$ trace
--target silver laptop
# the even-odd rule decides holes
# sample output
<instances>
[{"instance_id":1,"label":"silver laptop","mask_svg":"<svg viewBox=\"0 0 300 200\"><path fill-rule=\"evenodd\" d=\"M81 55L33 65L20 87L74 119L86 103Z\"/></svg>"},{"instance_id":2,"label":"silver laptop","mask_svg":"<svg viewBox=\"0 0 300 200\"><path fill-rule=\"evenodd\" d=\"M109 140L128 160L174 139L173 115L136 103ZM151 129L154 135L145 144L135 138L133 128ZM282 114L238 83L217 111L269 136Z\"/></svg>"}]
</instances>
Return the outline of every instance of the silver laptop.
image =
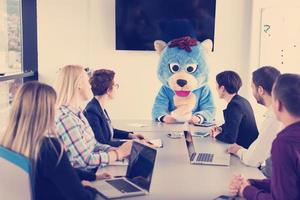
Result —
<instances>
[{"instance_id":1,"label":"silver laptop","mask_svg":"<svg viewBox=\"0 0 300 200\"><path fill-rule=\"evenodd\" d=\"M211 165L229 166L230 164L230 154L227 154L224 150L224 153L220 153L204 152L195 152L195 150L192 136L190 132L191 131L184 131L184 134L186 142L186 143L191 165L192 164Z\"/></svg>"},{"instance_id":2,"label":"silver laptop","mask_svg":"<svg viewBox=\"0 0 300 200\"><path fill-rule=\"evenodd\" d=\"M129 163L127 168L126 177L110 179L106 180L98 181L93 182L93 186L98 190L98 192L106 198L111 199L134 196L145 195L149 193L155 161L157 152L152 148L136 142L133 142L131 153L129 157Z\"/></svg>"}]
</instances>

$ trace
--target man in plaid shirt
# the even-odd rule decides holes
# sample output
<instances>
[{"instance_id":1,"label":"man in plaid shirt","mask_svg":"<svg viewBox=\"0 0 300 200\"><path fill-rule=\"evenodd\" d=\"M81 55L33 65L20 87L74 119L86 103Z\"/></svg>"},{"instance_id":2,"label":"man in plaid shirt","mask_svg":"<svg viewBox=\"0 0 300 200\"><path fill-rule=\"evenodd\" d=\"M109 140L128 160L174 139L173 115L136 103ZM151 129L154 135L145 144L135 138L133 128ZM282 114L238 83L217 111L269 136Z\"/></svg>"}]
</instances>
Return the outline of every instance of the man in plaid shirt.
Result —
<instances>
[{"instance_id":1,"label":"man in plaid shirt","mask_svg":"<svg viewBox=\"0 0 300 200\"><path fill-rule=\"evenodd\" d=\"M98 143L95 138L92 130L88 122L84 116L81 110L68 106L60 106L57 113L56 122L56 127L59 137L59 139L63 142L65 150L73 167L78 168L85 170L91 170L100 167L105 167L109 162L109 158L108 151L115 149L107 145Z\"/></svg>"}]
</instances>

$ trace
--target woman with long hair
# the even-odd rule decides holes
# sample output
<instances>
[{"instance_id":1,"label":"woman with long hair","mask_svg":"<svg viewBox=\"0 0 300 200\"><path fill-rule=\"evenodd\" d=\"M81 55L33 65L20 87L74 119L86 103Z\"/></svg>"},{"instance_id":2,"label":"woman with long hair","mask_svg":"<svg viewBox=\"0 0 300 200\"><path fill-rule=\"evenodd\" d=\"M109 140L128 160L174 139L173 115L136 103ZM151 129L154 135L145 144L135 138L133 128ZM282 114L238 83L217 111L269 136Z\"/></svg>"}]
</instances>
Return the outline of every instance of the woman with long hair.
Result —
<instances>
[{"instance_id":1,"label":"woman with long hair","mask_svg":"<svg viewBox=\"0 0 300 200\"><path fill-rule=\"evenodd\" d=\"M21 86L14 99L7 127L5 131L1 136L0 140L0 144L6 148L16 152L26 157L32 161L32 167L34 179L32 183L34 199L50 199L94 199L96 193L94 189L87 186L83 186L78 175L72 167L65 152L62 147L61 143L57 140L57 136L55 130L55 113L56 91L50 86L42 83L34 82L28 82Z\"/></svg>"},{"instance_id":2,"label":"woman with long hair","mask_svg":"<svg viewBox=\"0 0 300 200\"><path fill-rule=\"evenodd\" d=\"M73 167L89 171L95 171L98 167L102 167L117 160L121 160L130 154L132 142L126 142L117 148L114 148L109 145L102 144L96 141L93 131L83 113L81 107L84 102L90 100L92 96L91 86L90 85L88 76L83 67L76 65L67 65L60 70L56 87L58 95L58 113L56 117L56 126L60 140L63 142L71 163Z\"/></svg>"}]
</instances>

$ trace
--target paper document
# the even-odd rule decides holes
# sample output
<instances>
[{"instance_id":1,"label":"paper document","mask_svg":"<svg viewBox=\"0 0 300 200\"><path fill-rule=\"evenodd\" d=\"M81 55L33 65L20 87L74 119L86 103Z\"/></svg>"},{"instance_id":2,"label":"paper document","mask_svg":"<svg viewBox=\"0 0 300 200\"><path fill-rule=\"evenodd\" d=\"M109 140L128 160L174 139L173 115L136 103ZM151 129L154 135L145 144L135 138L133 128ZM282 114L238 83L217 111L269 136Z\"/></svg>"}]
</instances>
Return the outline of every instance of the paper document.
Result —
<instances>
[{"instance_id":1,"label":"paper document","mask_svg":"<svg viewBox=\"0 0 300 200\"><path fill-rule=\"evenodd\" d=\"M153 139L149 140L150 142L151 143L152 143L154 147L158 148L162 148L163 146L162 140L160 139Z\"/></svg>"}]
</instances>

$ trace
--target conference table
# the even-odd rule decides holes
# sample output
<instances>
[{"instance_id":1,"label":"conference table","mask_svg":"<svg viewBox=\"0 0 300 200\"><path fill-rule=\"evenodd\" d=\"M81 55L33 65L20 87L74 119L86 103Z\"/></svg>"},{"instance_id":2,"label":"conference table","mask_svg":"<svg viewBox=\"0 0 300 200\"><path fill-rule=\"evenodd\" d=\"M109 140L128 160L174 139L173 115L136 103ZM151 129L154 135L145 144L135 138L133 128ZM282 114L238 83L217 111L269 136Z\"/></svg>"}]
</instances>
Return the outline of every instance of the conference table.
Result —
<instances>
[{"instance_id":1,"label":"conference table","mask_svg":"<svg viewBox=\"0 0 300 200\"><path fill-rule=\"evenodd\" d=\"M157 148L157 155L149 195L125 198L126 199L134 199L138 200L145 199L166 200L171 199L178 199L187 200L191 199L204 200L212 200L221 195L229 195L228 190L228 186L231 179L234 174L242 174L246 178L265 178L257 168L248 167L241 163L237 157L231 155L230 162L230 166L195 165L190 164L184 136L177 139L168 138L167 134L173 132L182 132L189 129L192 133L196 131L209 131L209 128L205 128L192 125L182 124L166 124L158 122L129 120L115 120L113 123L114 128L133 131L144 134L148 139L161 139L163 143L163 148ZM225 152L228 145L208 136L204 138L198 137L193 137L195 148L197 152L201 151L217 153L220 152ZM98 172L107 172L114 176L125 175L127 166L109 166L104 168L99 169ZM98 199L103 199L99 195Z\"/></svg>"}]
</instances>

